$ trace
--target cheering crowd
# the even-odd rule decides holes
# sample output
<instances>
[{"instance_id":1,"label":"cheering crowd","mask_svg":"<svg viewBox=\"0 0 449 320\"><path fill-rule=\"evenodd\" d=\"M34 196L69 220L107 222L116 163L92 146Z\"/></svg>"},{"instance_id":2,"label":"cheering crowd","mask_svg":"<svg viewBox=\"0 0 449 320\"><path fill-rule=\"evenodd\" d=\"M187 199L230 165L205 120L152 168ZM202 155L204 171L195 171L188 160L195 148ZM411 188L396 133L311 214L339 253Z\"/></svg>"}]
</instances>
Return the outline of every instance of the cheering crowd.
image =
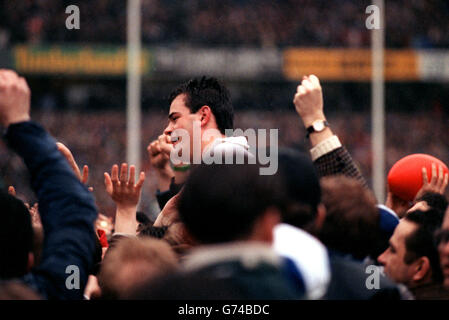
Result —
<instances>
[{"instance_id":1,"label":"cheering crowd","mask_svg":"<svg viewBox=\"0 0 449 320\"><path fill-rule=\"evenodd\" d=\"M126 120L124 112L107 110L91 112L57 111L33 111L33 119L44 126L52 136L70 147L80 165L88 164L91 170L88 184L94 188L94 194L98 208L102 214L112 217L115 212L115 205L104 189L103 172L110 170L111 164L121 162L126 156L126 137L123 133L126 129ZM391 168L393 164L407 154L420 153L429 153L449 164L449 131L445 130L448 117L435 112L412 113L408 114L388 111L386 117L386 168ZM370 184L372 168L372 157L369 113L351 112L350 118L347 111L341 112L339 107L329 102L327 108L335 113L325 114L333 129L341 139ZM260 129L279 129L278 142L280 146L306 151L309 143L304 139L305 129L298 124L297 114L290 104L290 111L278 111L276 106L273 111L253 110L235 111L235 127L245 130L249 128ZM159 213L159 206L155 204L156 181L154 177L156 170L149 165L148 155L145 149L150 142L159 136L164 127L168 106L164 105L164 110L149 112L142 112L142 146L142 168L148 176L142 189L146 196L141 198L140 209L152 218ZM0 140L0 184L6 188L14 184L19 198L31 202L37 201L28 183L28 171L16 154ZM410 128L414 128L409 134L403 135Z\"/></svg>"},{"instance_id":2,"label":"cheering crowd","mask_svg":"<svg viewBox=\"0 0 449 320\"><path fill-rule=\"evenodd\" d=\"M0 228L0 299L255 299L292 300L449 299L449 209L445 195L449 173L445 164L433 157L429 165L422 163L418 154L406 169L398 162L388 175L388 196L385 204L378 203L357 165L325 116L321 85L316 75L305 76L292 95L297 116L304 126L310 149L307 153L290 148L276 148L276 170L274 174L262 174L267 167L266 150L256 149L245 136L226 136L225 129L234 129L234 113L229 91L219 80L207 77L194 78L178 86L171 94L167 126L147 148L157 187L156 196L160 212L153 221L137 210L140 199L146 197L141 188L147 178L144 171L138 172L133 164L117 162L103 177L103 187L116 206L113 224L99 213L89 181L89 166L79 167L69 146L58 142L39 124L30 118L30 90L25 79L10 70L0 70L0 123L4 127L4 143L22 159L29 172L30 184L37 198L36 204L20 201L13 185L0 193L2 212ZM418 168L419 182L411 182L412 166ZM198 154L202 162L196 164Z\"/></svg>"}]
</instances>

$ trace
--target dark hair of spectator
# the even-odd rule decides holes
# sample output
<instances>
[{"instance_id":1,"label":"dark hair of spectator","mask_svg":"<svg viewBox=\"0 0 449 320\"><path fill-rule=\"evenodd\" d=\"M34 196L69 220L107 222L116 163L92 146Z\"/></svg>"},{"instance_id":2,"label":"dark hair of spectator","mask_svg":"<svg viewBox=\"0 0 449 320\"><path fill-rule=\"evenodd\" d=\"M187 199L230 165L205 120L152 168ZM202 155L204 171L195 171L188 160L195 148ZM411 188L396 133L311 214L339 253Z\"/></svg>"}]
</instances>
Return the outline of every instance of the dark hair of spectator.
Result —
<instances>
[{"instance_id":1,"label":"dark hair of spectator","mask_svg":"<svg viewBox=\"0 0 449 320\"><path fill-rule=\"evenodd\" d=\"M317 172L309 156L292 149L280 149L278 158L279 164L278 173L285 189L285 197L283 202L282 217L283 222L309 231L313 227L317 214L317 208L321 200L321 189Z\"/></svg>"},{"instance_id":2,"label":"dark hair of spectator","mask_svg":"<svg viewBox=\"0 0 449 320\"><path fill-rule=\"evenodd\" d=\"M445 212L448 206L448 202L445 196L438 193L432 192L427 192L422 195L422 196L418 198L415 202L425 201L429 207L438 210L442 212Z\"/></svg>"},{"instance_id":3,"label":"dark hair of spectator","mask_svg":"<svg viewBox=\"0 0 449 320\"><path fill-rule=\"evenodd\" d=\"M181 192L178 204L179 214L187 229L196 241L207 244L228 242L245 239L251 235L256 220L263 215L269 207L279 208L279 198L280 185L276 176L260 175L259 170L260 166L255 164L212 164L210 165L200 165L192 170Z\"/></svg>"},{"instance_id":4,"label":"dark hair of spectator","mask_svg":"<svg viewBox=\"0 0 449 320\"><path fill-rule=\"evenodd\" d=\"M431 209L427 211L416 210L409 213L403 218L406 220L415 223L418 227L405 241L406 249L406 253L404 257L404 263L409 264L417 259L424 256L429 259L432 270L432 277L434 281L441 281L443 278L442 272L440 266L439 254L434 235L441 226L444 216L442 212L434 209Z\"/></svg>"},{"instance_id":5,"label":"dark hair of spectator","mask_svg":"<svg viewBox=\"0 0 449 320\"><path fill-rule=\"evenodd\" d=\"M167 230L167 228L166 226L162 227L156 227L152 225L145 225L140 231L139 236L147 236L159 239L163 239L164 236Z\"/></svg>"},{"instance_id":6,"label":"dark hair of spectator","mask_svg":"<svg viewBox=\"0 0 449 320\"><path fill-rule=\"evenodd\" d=\"M321 180L322 192L322 200L326 208L326 215L321 229L319 232L319 239L328 247L339 252L350 254L355 258L360 260L371 255L378 243L379 239L379 216L374 195L367 189L363 187L361 183L355 179L343 176L335 176L333 177L326 177Z\"/></svg>"},{"instance_id":7,"label":"dark hair of spectator","mask_svg":"<svg viewBox=\"0 0 449 320\"><path fill-rule=\"evenodd\" d=\"M8 194L3 189L0 193L1 222L0 225L0 279L7 279L20 277L26 274L28 265L28 255L33 249L33 232L30 214L22 201Z\"/></svg>"},{"instance_id":8,"label":"dark hair of spectator","mask_svg":"<svg viewBox=\"0 0 449 320\"><path fill-rule=\"evenodd\" d=\"M172 91L169 98L170 103L178 96L182 94L186 94L185 103L192 113L197 112L202 107L206 105L209 106L216 120L219 131L224 134L226 129L233 129L234 110L231 101L230 94L227 88L219 81L216 78L203 76L203 77L194 78L182 84Z\"/></svg>"}]
</instances>

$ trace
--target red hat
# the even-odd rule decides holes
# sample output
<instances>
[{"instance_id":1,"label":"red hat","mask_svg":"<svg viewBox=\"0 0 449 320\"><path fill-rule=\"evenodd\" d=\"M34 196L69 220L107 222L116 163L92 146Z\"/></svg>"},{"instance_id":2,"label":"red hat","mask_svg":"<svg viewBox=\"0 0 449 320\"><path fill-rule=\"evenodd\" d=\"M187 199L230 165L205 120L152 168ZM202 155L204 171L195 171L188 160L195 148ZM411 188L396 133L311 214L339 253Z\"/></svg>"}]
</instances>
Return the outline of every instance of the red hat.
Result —
<instances>
[{"instance_id":1,"label":"red hat","mask_svg":"<svg viewBox=\"0 0 449 320\"><path fill-rule=\"evenodd\" d=\"M432 163L435 163L437 168L437 173L439 173L439 167L441 164L444 173L449 173L448 167L440 160L432 156L425 154L413 154L403 158L396 162L390 170L388 176L388 185L391 192L398 197L406 201L412 201L415 197L417 193L423 185L422 170L424 166L427 170L427 176L430 181L432 174Z\"/></svg>"}]
</instances>

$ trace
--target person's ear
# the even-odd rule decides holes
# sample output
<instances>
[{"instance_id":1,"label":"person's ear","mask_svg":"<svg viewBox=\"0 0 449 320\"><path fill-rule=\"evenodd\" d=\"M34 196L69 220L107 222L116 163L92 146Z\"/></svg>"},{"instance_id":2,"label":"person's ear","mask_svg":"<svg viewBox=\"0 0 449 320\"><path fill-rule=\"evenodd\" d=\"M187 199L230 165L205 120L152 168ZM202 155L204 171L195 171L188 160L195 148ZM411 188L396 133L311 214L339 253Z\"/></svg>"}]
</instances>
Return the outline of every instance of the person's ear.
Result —
<instances>
[{"instance_id":1,"label":"person's ear","mask_svg":"<svg viewBox=\"0 0 449 320\"><path fill-rule=\"evenodd\" d=\"M326 215L326 209L324 205L325 204L320 203L317 208L317 213L314 225L314 233L317 234L319 233L324 223Z\"/></svg>"},{"instance_id":2,"label":"person's ear","mask_svg":"<svg viewBox=\"0 0 449 320\"><path fill-rule=\"evenodd\" d=\"M274 227L281 222L281 216L279 210L273 207L271 207L266 209L265 213L262 215L254 225L253 232L251 239L264 242L272 243L274 238L273 233Z\"/></svg>"},{"instance_id":3,"label":"person's ear","mask_svg":"<svg viewBox=\"0 0 449 320\"><path fill-rule=\"evenodd\" d=\"M201 127L205 127L209 122L212 115L212 112L209 106L205 105L198 110L198 115L199 113L201 123Z\"/></svg>"},{"instance_id":4,"label":"person's ear","mask_svg":"<svg viewBox=\"0 0 449 320\"><path fill-rule=\"evenodd\" d=\"M27 268L27 272L30 272L31 270L34 266L34 254L31 252L29 252L28 255Z\"/></svg>"},{"instance_id":5,"label":"person's ear","mask_svg":"<svg viewBox=\"0 0 449 320\"><path fill-rule=\"evenodd\" d=\"M431 270L430 264L430 260L427 257L423 256L425 257L420 257L416 262L415 273L412 278L414 282L418 282L427 277L428 277L429 274Z\"/></svg>"}]
</instances>

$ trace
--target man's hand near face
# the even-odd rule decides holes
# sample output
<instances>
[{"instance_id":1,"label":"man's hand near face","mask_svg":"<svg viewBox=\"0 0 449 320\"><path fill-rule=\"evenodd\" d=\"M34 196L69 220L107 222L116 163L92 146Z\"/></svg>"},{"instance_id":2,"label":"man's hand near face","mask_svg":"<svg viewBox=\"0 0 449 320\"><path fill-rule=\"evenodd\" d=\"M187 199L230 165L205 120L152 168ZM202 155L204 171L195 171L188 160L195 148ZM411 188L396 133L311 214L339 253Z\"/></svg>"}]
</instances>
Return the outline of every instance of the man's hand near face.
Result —
<instances>
[{"instance_id":1,"label":"man's hand near face","mask_svg":"<svg viewBox=\"0 0 449 320\"><path fill-rule=\"evenodd\" d=\"M173 148L173 146L168 135L163 134L158 137L158 139L150 143L147 148L151 166L155 169L157 175L158 185L158 189L162 191L168 190L170 186L171 178L175 175L170 165L170 153Z\"/></svg>"},{"instance_id":2,"label":"man's hand near face","mask_svg":"<svg viewBox=\"0 0 449 320\"><path fill-rule=\"evenodd\" d=\"M30 120L30 102L31 92L25 79L17 75L17 73L11 70L0 69L0 124L7 128L10 124L22 122Z\"/></svg>"}]
</instances>

